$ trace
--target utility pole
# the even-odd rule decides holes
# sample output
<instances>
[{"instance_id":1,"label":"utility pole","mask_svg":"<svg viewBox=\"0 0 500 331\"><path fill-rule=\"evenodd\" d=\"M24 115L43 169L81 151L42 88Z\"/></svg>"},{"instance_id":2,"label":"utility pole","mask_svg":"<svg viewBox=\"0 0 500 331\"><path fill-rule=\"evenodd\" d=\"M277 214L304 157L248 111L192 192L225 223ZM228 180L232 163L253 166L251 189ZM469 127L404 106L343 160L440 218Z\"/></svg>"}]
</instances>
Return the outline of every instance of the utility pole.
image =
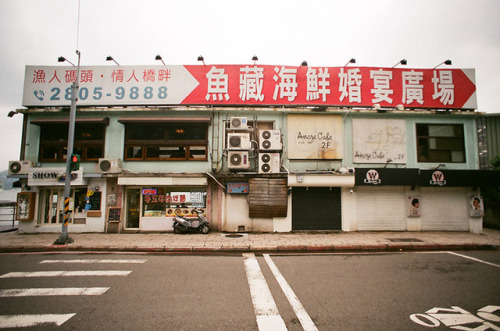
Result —
<instances>
[{"instance_id":1,"label":"utility pole","mask_svg":"<svg viewBox=\"0 0 500 331\"><path fill-rule=\"evenodd\" d=\"M76 103L78 99L79 82L78 84L80 68L80 52L76 49L76 53L78 56L78 61L77 72L75 80L71 86L72 91L71 98L71 102L69 118L68 141L66 156L65 186L64 193L64 219L62 223L62 228L60 236L54 243L54 245L63 245L74 242L74 240L68 236L68 225L70 213L69 207L69 203L71 195L71 156L73 153L76 110Z\"/></svg>"}]
</instances>

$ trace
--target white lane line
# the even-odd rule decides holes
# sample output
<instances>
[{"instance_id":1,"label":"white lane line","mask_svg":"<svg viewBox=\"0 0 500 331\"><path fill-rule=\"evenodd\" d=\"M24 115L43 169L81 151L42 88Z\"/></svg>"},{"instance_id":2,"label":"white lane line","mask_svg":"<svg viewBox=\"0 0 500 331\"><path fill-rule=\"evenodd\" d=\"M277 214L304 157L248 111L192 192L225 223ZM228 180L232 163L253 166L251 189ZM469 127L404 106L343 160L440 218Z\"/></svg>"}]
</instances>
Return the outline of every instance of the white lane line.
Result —
<instances>
[{"instance_id":1,"label":"white lane line","mask_svg":"<svg viewBox=\"0 0 500 331\"><path fill-rule=\"evenodd\" d=\"M39 263L77 263L86 264L95 263L99 263L114 264L112 263L121 264L131 264L144 263L148 260L146 259L119 259L115 260L111 259L101 259L103 260L95 259L78 259L74 260L44 260Z\"/></svg>"},{"instance_id":2,"label":"white lane line","mask_svg":"<svg viewBox=\"0 0 500 331\"><path fill-rule=\"evenodd\" d=\"M44 296L80 296L101 295L107 291L111 287L84 287L78 288L72 287L74 288L38 288L16 289L12 289L0 290L0 297L21 297Z\"/></svg>"},{"instance_id":3,"label":"white lane line","mask_svg":"<svg viewBox=\"0 0 500 331\"><path fill-rule=\"evenodd\" d=\"M277 307L255 256L252 252L251 253L243 254L245 267L252 300L259 330L263 331L267 330L271 331L280 330L287 330L285 323L280 315Z\"/></svg>"},{"instance_id":4,"label":"white lane line","mask_svg":"<svg viewBox=\"0 0 500 331\"><path fill-rule=\"evenodd\" d=\"M273 274L280 286L288 300L293 309L303 328L306 331L318 330L314 323L304 308L292 289L271 258L268 253L263 255Z\"/></svg>"},{"instance_id":5,"label":"white lane line","mask_svg":"<svg viewBox=\"0 0 500 331\"><path fill-rule=\"evenodd\" d=\"M100 271L51 271L29 272L11 272L0 276L0 278L14 278L47 277L72 276L126 276L133 271L109 270Z\"/></svg>"},{"instance_id":6,"label":"white lane line","mask_svg":"<svg viewBox=\"0 0 500 331\"><path fill-rule=\"evenodd\" d=\"M446 252L446 253L468 259L485 264L496 267L500 267L500 265L489 262L479 259L457 253L449 251L450 252Z\"/></svg>"},{"instance_id":7,"label":"white lane line","mask_svg":"<svg viewBox=\"0 0 500 331\"><path fill-rule=\"evenodd\" d=\"M8 328L27 327L31 327L39 325L39 324L52 323L56 324L58 327L64 323L77 313L73 313L71 314L44 314L22 315L6 315L0 316L0 328Z\"/></svg>"}]
</instances>

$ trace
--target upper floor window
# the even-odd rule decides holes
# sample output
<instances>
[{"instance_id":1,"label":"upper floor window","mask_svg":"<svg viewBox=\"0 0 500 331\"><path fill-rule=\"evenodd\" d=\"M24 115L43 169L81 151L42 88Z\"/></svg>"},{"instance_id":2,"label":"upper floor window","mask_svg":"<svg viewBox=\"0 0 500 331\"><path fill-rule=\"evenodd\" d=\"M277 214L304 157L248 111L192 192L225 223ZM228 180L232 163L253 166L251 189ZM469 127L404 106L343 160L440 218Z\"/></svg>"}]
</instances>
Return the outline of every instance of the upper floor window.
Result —
<instances>
[{"instance_id":1,"label":"upper floor window","mask_svg":"<svg viewBox=\"0 0 500 331\"><path fill-rule=\"evenodd\" d=\"M466 161L465 156L464 129L463 124L416 124L417 136L417 152L418 162L433 162L456 163L463 163Z\"/></svg>"},{"instance_id":2,"label":"upper floor window","mask_svg":"<svg viewBox=\"0 0 500 331\"><path fill-rule=\"evenodd\" d=\"M129 119L122 119L119 121L125 124L125 160L190 160L207 160L208 130L208 119L203 121L188 120L184 121L169 119L158 119L150 118L144 121Z\"/></svg>"},{"instance_id":3,"label":"upper floor window","mask_svg":"<svg viewBox=\"0 0 500 331\"><path fill-rule=\"evenodd\" d=\"M39 121L32 121L32 124L40 125L41 129L40 136L40 145L39 160L45 162L65 162L67 156L68 134L68 125L67 121L59 121L41 120ZM74 135L74 144L73 153L81 155L81 161L95 161L104 156L105 138L105 125L108 121L100 120L96 120L94 124L88 121L80 122L76 121Z\"/></svg>"}]
</instances>

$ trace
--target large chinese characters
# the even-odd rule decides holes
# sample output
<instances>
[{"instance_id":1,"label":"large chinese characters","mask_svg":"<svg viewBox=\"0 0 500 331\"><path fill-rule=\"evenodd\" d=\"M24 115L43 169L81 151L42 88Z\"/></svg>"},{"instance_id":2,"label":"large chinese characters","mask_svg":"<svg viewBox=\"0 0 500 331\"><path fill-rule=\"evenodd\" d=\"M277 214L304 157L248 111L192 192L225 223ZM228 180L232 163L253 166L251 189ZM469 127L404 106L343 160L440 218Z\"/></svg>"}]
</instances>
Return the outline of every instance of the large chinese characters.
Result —
<instances>
[{"instance_id":1,"label":"large chinese characters","mask_svg":"<svg viewBox=\"0 0 500 331\"><path fill-rule=\"evenodd\" d=\"M366 68L362 67L354 68L267 66L248 66L215 65L206 67L194 66L188 68L200 83L196 90L187 97L187 103L243 104L254 105L305 105L328 106L357 106L372 107L377 104L387 108L394 108L399 105L409 108L450 108L475 107L475 87L468 74L458 69L445 70L423 69ZM458 85L461 92L467 90L465 94L460 93L458 99L456 91ZM200 99L201 94L204 98Z\"/></svg>"}]
</instances>

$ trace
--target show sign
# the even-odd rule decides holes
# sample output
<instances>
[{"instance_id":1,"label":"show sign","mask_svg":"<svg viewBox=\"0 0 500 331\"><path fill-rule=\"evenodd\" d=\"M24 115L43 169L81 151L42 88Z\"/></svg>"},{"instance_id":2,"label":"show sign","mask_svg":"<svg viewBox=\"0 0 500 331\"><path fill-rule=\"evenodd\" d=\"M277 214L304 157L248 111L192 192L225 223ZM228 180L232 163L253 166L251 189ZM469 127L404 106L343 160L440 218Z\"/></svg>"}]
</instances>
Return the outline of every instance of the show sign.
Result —
<instances>
[{"instance_id":1,"label":"show sign","mask_svg":"<svg viewBox=\"0 0 500 331\"><path fill-rule=\"evenodd\" d=\"M369 67L325 67L257 65L175 65L171 66L81 66L78 79L76 76L76 67L54 66L26 66L23 101L23 107L38 107L65 106L70 104L72 82L79 81L78 105L85 106L148 105L223 105L274 106L278 105L295 106L329 106L372 107L375 103L386 108L393 108L399 105L409 108L477 109L474 69L413 69Z\"/></svg>"},{"instance_id":2,"label":"show sign","mask_svg":"<svg viewBox=\"0 0 500 331\"><path fill-rule=\"evenodd\" d=\"M28 186L58 186L65 185L65 175L66 168L62 167L61 168L32 168L28 175ZM79 170L71 172L71 185L84 185L83 178L83 170Z\"/></svg>"}]
</instances>

